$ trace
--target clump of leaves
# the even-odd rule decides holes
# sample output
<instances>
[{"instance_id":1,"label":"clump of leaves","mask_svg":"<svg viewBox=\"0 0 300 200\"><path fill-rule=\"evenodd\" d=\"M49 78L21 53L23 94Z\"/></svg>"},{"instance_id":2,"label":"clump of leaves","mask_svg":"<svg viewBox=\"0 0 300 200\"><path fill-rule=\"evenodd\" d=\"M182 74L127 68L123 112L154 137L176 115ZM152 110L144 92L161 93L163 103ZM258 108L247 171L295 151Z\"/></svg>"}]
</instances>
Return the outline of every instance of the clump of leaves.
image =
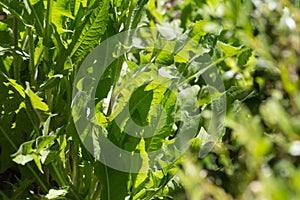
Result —
<instances>
[{"instance_id":1,"label":"clump of leaves","mask_svg":"<svg viewBox=\"0 0 300 200\"><path fill-rule=\"evenodd\" d=\"M300 20L299 1L226 1L151 1L137 0L119 1L43 0L2 0L0 4L0 179L0 199L44 198L49 199L143 199L180 198L199 199L203 198L230 199L243 198L290 199L299 197L299 125L300 107L299 96ZM211 99L219 98L219 93L209 93L214 89L205 86L201 70L191 64L186 68L187 64L201 53L208 54L218 68L224 82L228 108L225 132L211 153L204 158L199 159L198 151L202 141L194 140L192 144L192 153L178 161L175 165L161 171L144 174L126 173L105 166L93 158L78 136L71 110L73 83L82 62L95 46L105 39L122 31L134 29L139 26L161 27L169 26L191 37L202 46L201 52L183 48L178 57L167 51L156 51L142 50L120 58L106 70L98 85L96 106L99 111L98 119L109 133L110 139L118 145L128 150L143 152L145 156L145 168L147 159L146 150L160 149L167 136L172 138L176 133L168 131L172 124L153 139L137 139L125 136L113 120L123 112L125 104L113 109L113 99L106 105L104 100L109 94L116 95L118 91L127 92L121 87L132 86L138 88L132 97L121 96L128 106L134 122L142 126L151 124L150 116L155 112L154 101L161 101L162 105L170 108L165 119L171 121L175 97L164 88L158 88L153 84L141 85L140 81L152 72L169 72L168 77L176 76L171 71L175 69L186 77L197 93L197 104L202 110L211 109ZM122 76L122 66L125 62L134 75L136 66L153 62L150 71L134 79L130 79L132 74ZM204 115L199 124L205 128L209 124ZM141 97L145 97L143 101L138 101Z\"/></svg>"}]
</instances>

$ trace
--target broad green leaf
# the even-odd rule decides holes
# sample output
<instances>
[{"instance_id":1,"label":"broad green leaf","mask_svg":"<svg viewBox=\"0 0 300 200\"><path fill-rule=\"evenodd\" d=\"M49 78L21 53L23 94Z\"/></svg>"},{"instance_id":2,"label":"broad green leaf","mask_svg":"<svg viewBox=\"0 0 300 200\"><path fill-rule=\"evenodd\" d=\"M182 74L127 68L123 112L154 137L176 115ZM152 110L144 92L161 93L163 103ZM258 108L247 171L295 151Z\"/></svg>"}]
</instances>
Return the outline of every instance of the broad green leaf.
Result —
<instances>
[{"instance_id":1,"label":"broad green leaf","mask_svg":"<svg viewBox=\"0 0 300 200\"><path fill-rule=\"evenodd\" d=\"M42 135L45 136L49 134L49 128L52 116L53 117L57 115L51 115L45 120L47 121L43 122L43 126Z\"/></svg>"},{"instance_id":2,"label":"broad green leaf","mask_svg":"<svg viewBox=\"0 0 300 200\"><path fill-rule=\"evenodd\" d=\"M147 117L148 119L148 114L150 109L151 103L153 96L153 91L145 91L146 86L147 85L143 86L134 91L134 92L131 96L130 100L129 101L129 108L131 116L131 117L135 123L141 126L145 126L149 123Z\"/></svg>"},{"instance_id":3,"label":"broad green leaf","mask_svg":"<svg viewBox=\"0 0 300 200\"><path fill-rule=\"evenodd\" d=\"M222 93L220 93L217 89L213 87L208 85L209 86L203 86L200 90L198 94L198 106L201 106L207 104L211 104L212 102L213 101L219 98L224 94Z\"/></svg>"},{"instance_id":4,"label":"broad green leaf","mask_svg":"<svg viewBox=\"0 0 300 200\"><path fill-rule=\"evenodd\" d=\"M145 139L147 152L155 151L156 150L161 149L163 142L167 139L165 138L174 134L174 130L172 130L173 122L174 124L173 114L175 107L174 108L176 101L176 93L175 93L171 91L166 91L166 93L162 93L164 98L158 99L155 94L154 92L154 99L161 102L163 106L153 106L153 107L150 111L151 120L150 121L150 126L146 129L146 133L147 132L151 131L152 137L148 138Z\"/></svg>"},{"instance_id":5,"label":"broad green leaf","mask_svg":"<svg viewBox=\"0 0 300 200\"><path fill-rule=\"evenodd\" d=\"M7 24L6 24L2 22L0 22L0 31L7 31L8 29ZM1 46L1 50L2 52L2 48Z\"/></svg>"},{"instance_id":6,"label":"broad green leaf","mask_svg":"<svg viewBox=\"0 0 300 200\"><path fill-rule=\"evenodd\" d=\"M68 1L59 0L61 1L53 1L51 17L52 22L56 27L59 34L62 34L64 32L62 24L62 18L63 16L68 17L72 19L74 19L71 12L67 9L66 10Z\"/></svg>"},{"instance_id":7,"label":"broad green leaf","mask_svg":"<svg viewBox=\"0 0 300 200\"><path fill-rule=\"evenodd\" d=\"M73 45L71 56L73 56L79 61L81 61L100 41L106 29L107 20L108 16L109 2L108 0L102 0L98 5L96 8L94 8L90 16L86 18L86 21L83 29L81 33L78 38L73 38L71 46Z\"/></svg>"},{"instance_id":8,"label":"broad green leaf","mask_svg":"<svg viewBox=\"0 0 300 200\"><path fill-rule=\"evenodd\" d=\"M238 57L238 64L239 66L243 66L248 63L249 60L252 54L252 49L251 51L250 49L246 51L241 53Z\"/></svg>"},{"instance_id":9,"label":"broad green leaf","mask_svg":"<svg viewBox=\"0 0 300 200\"><path fill-rule=\"evenodd\" d=\"M49 151L51 150L47 150L45 149L43 150L42 150L38 153L41 155L38 155L38 157L41 163L44 164L45 164L45 162L48 157L48 154L49 156L51 152Z\"/></svg>"},{"instance_id":10,"label":"broad green leaf","mask_svg":"<svg viewBox=\"0 0 300 200\"><path fill-rule=\"evenodd\" d=\"M110 117L113 119L114 118L120 113L129 101L131 96L134 91L135 90L139 87L150 81L152 78L157 76L157 74L155 70L151 70L148 72L136 72L139 74L135 74L135 72L130 73L126 75L126 76L123 81L122 79L122 84L116 87L113 92L112 96L117 96L121 94L121 97L117 104L116 104ZM136 76L136 78L132 79L131 76ZM151 66L148 67L151 68Z\"/></svg>"},{"instance_id":11,"label":"broad green leaf","mask_svg":"<svg viewBox=\"0 0 300 200\"><path fill-rule=\"evenodd\" d=\"M99 178L101 182L101 190L102 188L101 195L101 199L111 199L109 200L118 199L123 199L127 196L128 192L127 184L129 179L129 173L119 171L106 166L101 163L97 162L95 162L95 172L96 174ZM117 191L116 193L116 189L117 187Z\"/></svg>"},{"instance_id":12,"label":"broad green leaf","mask_svg":"<svg viewBox=\"0 0 300 200\"><path fill-rule=\"evenodd\" d=\"M190 55L202 56L204 52L205 53L208 51L206 50L200 45L199 44L197 40L194 39L196 38L193 38L188 41L186 41L184 42L184 46L182 46L179 52L178 51L174 57L174 62L179 63L186 63L192 59L192 56Z\"/></svg>"},{"instance_id":13,"label":"broad green leaf","mask_svg":"<svg viewBox=\"0 0 300 200\"><path fill-rule=\"evenodd\" d=\"M27 87L25 91L28 96L30 99L32 105L34 109L37 109L41 111L48 112L49 110L48 105L42 101L42 99L33 92L30 88L29 84L27 84Z\"/></svg>"},{"instance_id":14,"label":"broad green leaf","mask_svg":"<svg viewBox=\"0 0 300 200\"><path fill-rule=\"evenodd\" d=\"M32 125L28 120L28 116L25 110L26 108L23 96L25 94L21 85L17 84L15 80L7 78L4 74L0 72L0 92L1 90L0 99L0 144L1 148L0 155L0 173L4 172L10 167L14 164L12 160L11 155L17 151L19 146L24 142L23 133L32 132Z\"/></svg>"},{"instance_id":15,"label":"broad green leaf","mask_svg":"<svg viewBox=\"0 0 300 200\"><path fill-rule=\"evenodd\" d=\"M34 66L37 66L39 63L40 61L41 60L36 58L40 58L43 52L43 38L39 38L38 42L35 47L34 56L35 60L34 58Z\"/></svg>"},{"instance_id":16,"label":"broad green leaf","mask_svg":"<svg viewBox=\"0 0 300 200\"><path fill-rule=\"evenodd\" d=\"M95 101L96 103L103 99L103 98L107 97L107 95L109 92L111 88L113 82L112 78L104 78L100 80L97 86L96 90L95 99L96 97ZM104 77L106 77L105 74Z\"/></svg>"},{"instance_id":17,"label":"broad green leaf","mask_svg":"<svg viewBox=\"0 0 300 200\"><path fill-rule=\"evenodd\" d=\"M240 52L240 48L232 46L232 45L227 44L220 41L218 41L217 44L218 46L221 50L225 56L230 56L235 55L239 50Z\"/></svg>"}]
</instances>

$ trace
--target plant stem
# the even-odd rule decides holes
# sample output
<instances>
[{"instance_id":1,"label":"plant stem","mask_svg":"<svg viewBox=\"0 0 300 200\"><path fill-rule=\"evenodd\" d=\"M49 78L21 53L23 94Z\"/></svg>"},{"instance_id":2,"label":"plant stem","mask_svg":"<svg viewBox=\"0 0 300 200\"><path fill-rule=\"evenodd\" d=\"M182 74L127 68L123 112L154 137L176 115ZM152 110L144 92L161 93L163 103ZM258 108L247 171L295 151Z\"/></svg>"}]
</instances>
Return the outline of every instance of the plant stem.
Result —
<instances>
[{"instance_id":1,"label":"plant stem","mask_svg":"<svg viewBox=\"0 0 300 200\"><path fill-rule=\"evenodd\" d=\"M39 113L38 115L37 111L33 108L32 107L33 111L31 109L31 105L27 106L26 104L27 109L25 109L27 115L29 119L32 124L32 126L33 126L36 133L36 136L38 136L40 131L39 126L35 123L33 117L32 119L32 114L35 113L37 114L38 118L40 118ZM29 110L30 108L30 112Z\"/></svg>"},{"instance_id":2,"label":"plant stem","mask_svg":"<svg viewBox=\"0 0 300 200\"><path fill-rule=\"evenodd\" d=\"M27 30L28 28L29 44L29 52L30 56L29 65L30 83L31 85L35 85L35 77L34 60L34 43L33 38L32 27L28 27Z\"/></svg>"},{"instance_id":3,"label":"plant stem","mask_svg":"<svg viewBox=\"0 0 300 200\"><path fill-rule=\"evenodd\" d=\"M19 83L20 81L20 60L18 54L16 53L18 46L18 22L16 17L13 17L13 40L14 50L13 54L14 60L13 58L14 74L14 79L18 81Z\"/></svg>"},{"instance_id":4,"label":"plant stem","mask_svg":"<svg viewBox=\"0 0 300 200\"><path fill-rule=\"evenodd\" d=\"M56 166L53 161L51 164L54 171L58 179L58 182L59 180L61 186L67 186L69 185L63 174L62 175L63 170L59 170L57 166ZM76 200L80 200L80 198L77 193L76 193L72 187L70 187L71 192Z\"/></svg>"},{"instance_id":5,"label":"plant stem","mask_svg":"<svg viewBox=\"0 0 300 200\"><path fill-rule=\"evenodd\" d=\"M44 69L45 75L47 75L49 71L48 66L50 62L49 50L48 48L49 44L50 32L51 18L52 4L52 0L47 0L46 20L44 32L43 42L44 60L45 60L44 65Z\"/></svg>"},{"instance_id":6,"label":"plant stem","mask_svg":"<svg viewBox=\"0 0 300 200\"><path fill-rule=\"evenodd\" d=\"M74 140L71 144L70 150L71 150L70 156L72 157L72 179L73 185L77 186L75 187L79 186L78 183L78 163L79 165L78 160L78 146Z\"/></svg>"},{"instance_id":7,"label":"plant stem","mask_svg":"<svg viewBox=\"0 0 300 200\"><path fill-rule=\"evenodd\" d=\"M91 199L93 200L97 200L100 199L101 195L101 183L99 182L97 182L95 187L94 192Z\"/></svg>"},{"instance_id":8,"label":"plant stem","mask_svg":"<svg viewBox=\"0 0 300 200\"><path fill-rule=\"evenodd\" d=\"M51 164L57 177L59 182L60 182L60 185L65 186L69 185L67 183L67 182L63 176L58 168L54 163L53 161Z\"/></svg>"},{"instance_id":9,"label":"plant stem","mask_svg":"<svg viewBox=\"0 0 300 200\"><path fill-rule=\"evenodd\" d=\"M109 182L110 184L109 180L107 166L104 166L105 168L106 181L107 187L107 194L108 200L110 200L110 187Z\"/></svg>"}]
</instances>

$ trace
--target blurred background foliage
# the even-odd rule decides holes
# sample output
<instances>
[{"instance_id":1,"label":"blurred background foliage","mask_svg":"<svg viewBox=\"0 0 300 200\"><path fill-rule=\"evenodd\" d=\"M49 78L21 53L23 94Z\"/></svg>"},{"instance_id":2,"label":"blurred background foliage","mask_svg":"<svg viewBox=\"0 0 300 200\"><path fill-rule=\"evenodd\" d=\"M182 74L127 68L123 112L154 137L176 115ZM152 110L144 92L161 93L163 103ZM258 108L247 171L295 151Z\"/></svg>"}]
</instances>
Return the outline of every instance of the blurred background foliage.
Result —
<instances>
[{"instance_id":1,"label":"blurred background foliage","mask_svg":"<svg viewBox=\"0 0 300 200\"><path fill-rule=\"evenodd\" d=\"M192 155L184 159L181 169L178 174L189 199L296 199L300 197L299 182L299 137L300 111L299 107L300 65L300 18L299 1L252 1L228 1L224 2L216 1L185 1L171 8L166 20L172 19L180 24L183 29L196 20L207 20L211 25L212 30L221 24L222 30L217 39L225 43L237 47L244 44L252 50L237 58L228 58L218 65L219 69L223 71L222 75L226 86L228 111L226 122L226 132L222 139L208 156L201 160ZM242 57L250 57L246 63ZM178 12L178 17L171 14Z\"/></svg>"},{"instance_id":2,"label":"blurred background foliage","mask_svg":"<svg viewBox=\"0 0 300 200\"><path fill-rule=\"evenodd\" d=\"M277 0L253 1L237 0L178 0L158 1L154 0L78 1L5 0L0 2L0 134L0 199L100 199L193 199L299 199L300 195L300 51L300 1ZM173 168L162 172L139 176L135 174L123 174L112 169L104 175L105 167L94 160L80 144L70 112L72 85L77 70L85 56L100 42L121 31L128 30L140 26L166 26L187 33L204 46L220 71L226 89L227 107L227 114L224 133L211 152L203 158L199 158L197 142L193 145L189 152L179 160ZM116 81L113 76L121 71L113 68L107 74L106 84L111 87ZM199 96L200 105L208 103L200 94ZM107 183L106 177L113 181ZM104 88L107 94L110 89Z\"/></svg>"}]
</instances>

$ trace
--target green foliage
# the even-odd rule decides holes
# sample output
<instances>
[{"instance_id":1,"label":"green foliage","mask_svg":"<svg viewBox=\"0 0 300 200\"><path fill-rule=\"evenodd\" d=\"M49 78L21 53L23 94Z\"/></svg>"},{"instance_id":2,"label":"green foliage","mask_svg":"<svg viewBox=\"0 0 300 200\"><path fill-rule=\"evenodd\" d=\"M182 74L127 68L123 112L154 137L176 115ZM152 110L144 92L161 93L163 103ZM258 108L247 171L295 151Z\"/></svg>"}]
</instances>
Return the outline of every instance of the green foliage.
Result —
<instances>
[{"instance_id":1,"label":"green foliage","mask_svg":"<svg viewBox=\"0 0 300 200\"><path fill-rule=\"evenodd\" d=\"M170 199L299 199L300 113L300 18L299 1L228 1L198 1L184 0L172 1L118 0L114 1L74 0L1 0L0 5L0 194L0 199ZM151 159L149 152L161 149L170 144L177 133L175 127L181 123L176 115L177 106L176 100L183 101L202 110L200 115L184 117L184 123L199 128L199 133L191 142L190 151L173 164L160 171L143 173L122 172L104 165L95 159L82 143L91 141L95 157L101 153L96 138L88 135L82 141L74 125L86 117L71 114L72 100L72 90L79 67L88 54L100 43L115 34L142 26L157 27L158 33L138 33L150 35L157 49L144 49L126 54L113 62L100 79L96 92L95 102L97 121L106 137L116 145L128 151L140 153L142 162L138 172L145 172ZM211 110L216 106L211 102L226 94L227 109L224 133L210 153L204 157L198 153L208 140ZM225 92L205 84L203 75L215 64L224 82ZM173 82L160 77L177 80L179 76L186 78L192 87L185 90L169 90ZM170 27L194 40L189 40L185 37L175 40L174 33L165 32L161 27ZM79 90L91 81L88 75L75 86ZM160 34L169 39L168 43L157 40L156 34ZM135 132L127 135L128 130L133 130L132 123L140 126ZM209 56L214 63L199 62ZM138 70L140 65L147 65L147 70ZM81 132L87 133L94 127L90 126ZM197 95L197 101L192 101L192 95ZM129 66L124 73L123 65ZM200 117L199 123L193 117Z\"/></svg>"},{"instance_id":2,"label":"green foliage","mask_svg":"<svg viewBox=\"0 0 300 200\"><path fill-rule=\"evenodd\" d=\"M109 7L109 1L101 1L94 4L99 4L91 7L90 10L91 14L84 17L86 22L81 23L83 24L83 28L79 28L75 30L74 35L76 37L72 38L73 45L71 42L71 47L73 46L75 47L71 48L72 51L71 56L74 56L76 60L81 61L98 43L99 45L100 40L105 32L107 24L108 13ZM78 31L79 33L76 32Z\"/></svg>"}]
</instances>

